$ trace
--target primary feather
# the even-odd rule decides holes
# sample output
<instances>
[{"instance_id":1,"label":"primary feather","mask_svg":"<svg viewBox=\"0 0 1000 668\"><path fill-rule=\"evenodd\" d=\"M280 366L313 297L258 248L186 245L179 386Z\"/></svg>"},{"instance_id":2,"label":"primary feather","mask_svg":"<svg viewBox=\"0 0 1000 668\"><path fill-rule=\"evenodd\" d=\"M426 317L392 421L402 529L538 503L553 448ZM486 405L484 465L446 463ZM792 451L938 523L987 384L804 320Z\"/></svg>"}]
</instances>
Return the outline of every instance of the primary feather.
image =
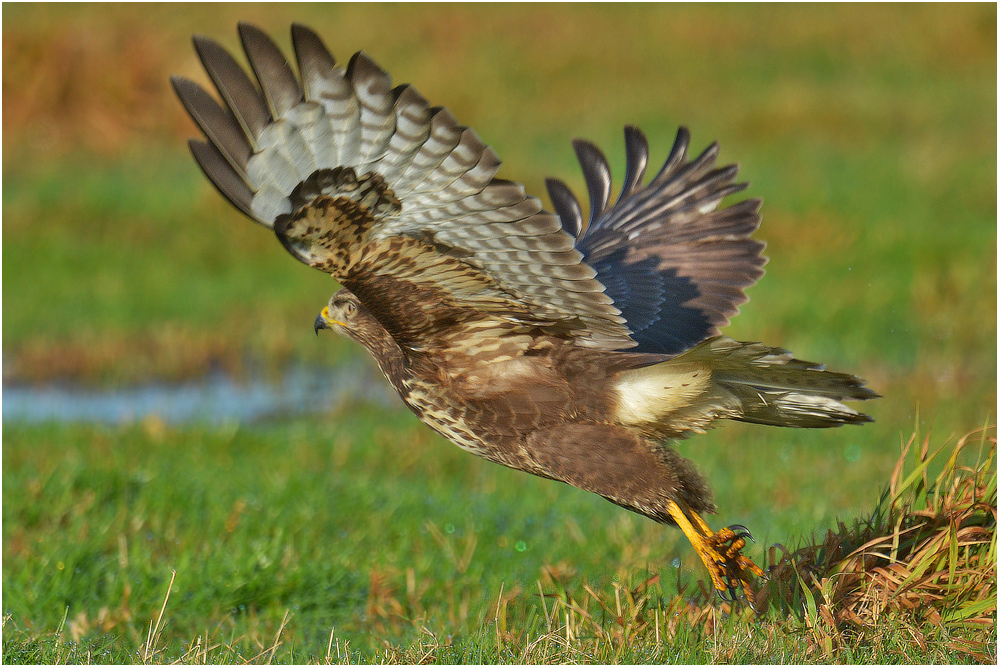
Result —
<instances>
[{"instance_id":1,"label":"primary feather","mask_svg":"<svg viewBox=\"0 0 1000 668\"><path fill-rule=\"evenodd\" d=\"M518 184L495 179L501 161L473 130L461 126L446 109L433 109L411 85L393 88L389 76L363 53L355 54L346 68L339 67L313 31L296 24L292 31L300 78L263 31L241 23L239 32L259 88L221 47L203 36L195 39L196 48L226 107L221 107L193 82L175 76L175 90L209 141L191 143L196 158L210 179L232 203L263 225L274 228L282 217L299 215L312 204L292 192L323 170L350 169L356 178L378 177L404 207L377 217L354 237L340 240L351 261L333 274L343 282L367 243L392 238L410 239L457 257L490 279L493 299L475 304L509 316L527 303L536 318L525 320L525 326L572 330L580 346L674 354L716 333L746 298L742 290L762 275L761 243L748 238L759 223L754 200L717 212L721 198L746 186L732 183L736 167L713 169L716 148L687 163L688 132L682 128L664 168L646 187L641 184L648 157L647 140L637 128L626 128L627 174L617 202L611 206L611 174L602 152L584 140L574 142L590 192L591 216L585 225L574 196L560 181L548 181L559 216L550 214ZM313 236L284 240L286 247L302 248L314 242ZM345 193L318 189L311 194L338 197ZM285 238L301 227L284 227ZM297 258L316 257L316 253L298 252Z\"/></svg>"}]
</instances>

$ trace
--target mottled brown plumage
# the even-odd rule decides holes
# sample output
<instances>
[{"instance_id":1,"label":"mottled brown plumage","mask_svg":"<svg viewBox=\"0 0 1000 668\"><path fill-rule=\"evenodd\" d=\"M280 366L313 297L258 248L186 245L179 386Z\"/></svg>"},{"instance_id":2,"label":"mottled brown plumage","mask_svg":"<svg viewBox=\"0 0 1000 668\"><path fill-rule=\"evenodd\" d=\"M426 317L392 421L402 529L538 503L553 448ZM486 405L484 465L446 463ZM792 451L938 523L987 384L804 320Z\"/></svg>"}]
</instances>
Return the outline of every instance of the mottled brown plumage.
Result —
<instances>
[{"instance_id":1,"label":"mottled brown plumage","mask_svg":"<svg viewBox=\"0 0 1000 668\"><path fill-rule=\"evenodd\" d=\"M183 77L172 80L179 97L208 140L190 142L196 160L221 193L250 218L271 229L292 256L335 277L343 286L316 320L316 329L332 328L360 342L371 354L407 406L425 423L461 447L494 462L580 487L657 521L677 525L688 535L719 590L733 592L761 570L739 553L749 532L738 526L713 533L698 515L716 510L708 484L693 465L665 443L704 430L721 418L784 426L825 427L870 420L841 402L875 397L860 379L794 359L784 350L720 337L718 331L746 298L743 291L763 274L762 243L749 238L759 225L759 200L747 200L719 210L720 200L747 187L735 182L736 166L714 168L717 145L688 162L688 132L682 128L661 171L643 185L649 149L639 129L625 128L626 172L622 191L612 204L610 171L602 152L584 140L573 142L590 192L590 217L585 222L578 201L561 181L546 182L556 213L549 213L517 183L496 179L501 161L471 129L460 126L448 110L432 107L410 86L393 87L387 74L361 52L341 69L313 31L298 25L291 27L299 77L262 31L241 23L239 32L257 84L216 43L196 36L196 48L225 105Z\"/></svg>"}]
</instances>

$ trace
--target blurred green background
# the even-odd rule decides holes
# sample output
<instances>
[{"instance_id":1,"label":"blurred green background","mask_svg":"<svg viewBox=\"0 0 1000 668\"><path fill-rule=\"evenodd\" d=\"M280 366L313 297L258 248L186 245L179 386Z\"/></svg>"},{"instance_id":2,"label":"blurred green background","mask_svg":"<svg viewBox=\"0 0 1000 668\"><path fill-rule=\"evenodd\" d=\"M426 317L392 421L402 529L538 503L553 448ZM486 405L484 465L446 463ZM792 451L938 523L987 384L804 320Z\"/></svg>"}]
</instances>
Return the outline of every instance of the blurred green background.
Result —
<instances>
[{"instance_id":1,"label":"blurred green background","mask_svg":"<svg viewBox=\"0 0 1000 668\"><path fill-rule=\"evenodd\" d=\"M191 161L183 141L197 133L167 85L171 72L206 82L190 44L191 33L205 34L238 51L236 20L256 21L286 48L292 19L314 26L341 61L363 47L400 82L413 82L432 103L448 106L462 122L476 128L506 162L500 175L520 181L544 199L544 177L561 176L582 196L584 189L569 141L584 136L604 148L618 176L623 172L622 125L639 124L650 138L652 161L665 156L680 123L693 130L693 152L718 139L724 162L738 162L752 194L765 200L760 238L768 242L768 272L726 334L785 346L800 356L858 372L887 397L874 409L879 417L906 425L918 405L922 418L954 430L979 421L994 410L996 357L996 110L995 9L989 5L850 6L524 5L210 5L27 5L4 6L3 283L4 380L67 378L119 383L201 374L212 362L237 372L248 356L279 365L294 357L321 363L347 342L315 341L308 324L334 288L329 279L290 260L265 231L248 224L213 191Z\"/></svg>"},{"instance_id":2,"label":"blurred green background","mask_svg":"<svg viewBox=\"0 0 1000 668\"><path fill-rule=\"evenodd\" d=\"M239 18L258 23L288 48L287 25L294 19L314 26L341 60L363 47L400 82L413 82L431 102L448 106L461 121L476 128L506 162L502 172L544 197L543 178L557 175L584 192L569 141L579 135L602 145L620 176L623 162L621 126L636 123L649 135L653 155L665 156L680 123L693 130L693 152L718 139L724 161L736 161L764 206L760 237L768 242L769 272L726 334L784 345L801 356L859 372L887 396L877 413L902 418L920 404L923 418L976 422L993 409L995 392L996 160L995 10L989 5L852 6L518 5L97 6L85 5L5 5L4 10L3 278L5 379L76 376L120 382L196 373L216 357L237 366L245 352L271 360L284 356L326 357L307 325L333 289L328 278L290 261L267 234L233 213L196 170L182 141L196 132L166 83L171 72L206 81L190 45L191 33L206 34L238 50L234 26Z\"/></svg>"},{"instance_id":3,"label":"blurred green background","mask_svg":"<svg viewBox=\"0 0 1000 668\"><path fill-rule=\"evenodd\" d=\"M738 162L750 196L764 198L760 239L767 241L768 270L726 335L786 347L800 357L863 376L884 398L865 407L877 422L863 428L803 433L732 425L681 445L721 488L720 498L769 523L764 503L791 517L770 538L810 529L871 504L914 424L949 440L995 419L997 370L996 299L996 5L851 5L170 5L3 5L3 384L70 380L97 387L196 378L217 367L239 376L262 364L277 372L293 362L330 366L364 351L335 337L313 337L311 322L336 286L328 278L290 259L271 235L234 211L202 177L183 142L198 133L169 89L168 76L176 73L207 84L189 40L197 32L239 52L235 23L245 19L266 29L287 52L292 20L312 26L342 63L363 48L400 83L412 81L431 103L446 106L492 145L504 161L500 176L519 181L545 201L544 177L562 177L581 197L585 190L569 141L582 136L603 147L619 180L624 169L622 126L638 124L650 139L652 171L668 152L679 124L691 128L693 153L718 139L723 163ZM9 541L25 518L10 511L8 490L30 485L71 451L82 470L91 464L141 468L134 451L104 459L90 451L92 444L162 438L162 434L20 431L4 425L4 566L27 555ZM519 482L526 477L478 462L433 438L409 472L414 490L436 474ZM544 488L538 506L575 493L539 480L503 503L509 506ZM336 434L349 424L344 414L311 420L307 433ZM262 463L290 453L287 433L260 455ZM620 512L597 499L585 512L616 522ZM281 462L302 474L303 462ZM212 454L191 465L213 466ZM649 528L653 545L664 532Z\"/></svg>"}]
</instances>

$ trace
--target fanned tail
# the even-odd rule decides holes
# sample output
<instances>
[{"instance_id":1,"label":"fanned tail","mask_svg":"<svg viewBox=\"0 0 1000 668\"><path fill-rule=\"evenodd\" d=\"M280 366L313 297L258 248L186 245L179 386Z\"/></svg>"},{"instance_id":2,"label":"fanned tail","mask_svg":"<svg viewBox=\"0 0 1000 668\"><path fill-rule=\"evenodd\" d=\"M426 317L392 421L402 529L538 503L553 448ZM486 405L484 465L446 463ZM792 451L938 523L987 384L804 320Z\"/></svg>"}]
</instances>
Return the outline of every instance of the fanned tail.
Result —
<instances>
[{"instance_id":1,"label":"fanned tail","mask_svg":"<svg viewBox=\"0 0 1000 668\"><path fill-rule=\"evenodd\" d=\"M825 370L824 365L795 359L789 351L756 343L742 343L720 337L706 342L711 353L712 378L716 386L732 394L740 403L739 412L729 417L739 421L778 426L820 428L871 422L871 417L844 404L845 401L862 401L880 396L866 387L863 379L853 375Z\"/></svg>"},{"instance_id":2,"label":"fanned tail","mask_svg":"<svg viewBox=\"0 0 1000 668\"><path fill-rule=\"evenodd\" d=\"M873 418L848 406L844 402L872 399L880 396L865 386L864 380L852 375L825 370L822 365L795 359L788 351L758 343L746 343L719 336L707 340L682 354L661 363L632 369L620 374L615 385L618 395L617 420L659 437L682 438L693 432L703 432L720 418L775 426L821 428L870 422Z\"/></svg>"}]
</instances>

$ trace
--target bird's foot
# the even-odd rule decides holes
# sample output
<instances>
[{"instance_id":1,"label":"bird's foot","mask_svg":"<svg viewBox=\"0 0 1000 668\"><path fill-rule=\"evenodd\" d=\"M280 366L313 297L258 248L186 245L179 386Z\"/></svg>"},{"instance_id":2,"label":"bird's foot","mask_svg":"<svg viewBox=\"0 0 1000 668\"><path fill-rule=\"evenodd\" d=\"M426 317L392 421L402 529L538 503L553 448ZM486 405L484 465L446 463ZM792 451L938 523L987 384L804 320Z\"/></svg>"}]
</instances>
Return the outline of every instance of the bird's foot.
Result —
<instances>
[{"instance_id":1,"label":"bird's foot","mask_svg":"<svg viewBox=\"0 0 1000 668\"><path fill-rule=\"evenodd\" d=\"M714 587L725 600L735 601L741 590L750 607L755 611L751 581L752 576L761 577L765 572L749 558L740 553L745 546L747 537L753 542L753 538L747 528L741 525L733 525L714 532L708 526L697 514L679 500L670 514L687 536L709 572Z\"/></svg>"},{"instance_id":2,"label":"bird's foot","mask_svg":"<svg viewBox=\"0 0 1000 668\"><path fill-rule=\"evenodd\" d=\"M738 592L742 591L750 607L755 610L751 580L752 576L761 577L765 572L748 557L740 553L746 545L746 539L754 540L748 529L740 525L733 525L706 536L701 547L692 541L696 550L708 569L715 588L725 600L736 601Z\"/></svg>"}]
</instances>

